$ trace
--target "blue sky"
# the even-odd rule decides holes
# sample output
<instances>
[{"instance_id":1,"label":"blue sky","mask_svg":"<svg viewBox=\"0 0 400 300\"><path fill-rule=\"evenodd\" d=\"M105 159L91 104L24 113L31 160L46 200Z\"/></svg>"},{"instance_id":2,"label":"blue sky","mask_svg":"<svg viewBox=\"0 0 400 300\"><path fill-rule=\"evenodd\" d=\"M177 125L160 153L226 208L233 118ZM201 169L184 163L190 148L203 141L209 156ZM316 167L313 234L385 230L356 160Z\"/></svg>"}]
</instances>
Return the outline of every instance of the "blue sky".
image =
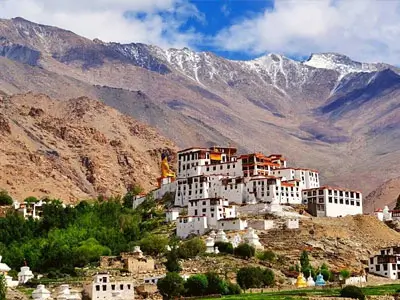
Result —
<instances>
[{"instance_id":1,"label":"blue sky","mask_svg":"<svg viewBox=\"0 0 400 300\"><path fill-rule=\"evenodd\" d=\"M255 1L237 0L222 0L218 1L208 0L202 1L191 1L204 16L204 20L199 20L195 18L190 18L187 23L182 26L182 31L192 27L208 36L214 36L218 34L218 32L226 27L246 18L251 18L262 13L265 9L269 9L273 8L274 1L265 1L259 0ZM251 59L258 55L242 52L225 51L211 45L204 44L200 44L195 47L202 51L212 51L222 56L232 59Z\"/></svg>"},{"instance_id":2,"label":"blue sky","mask_svg":"<svg viewBox=\"0 0 400 300\"><path fill-rule=\"evenodd\" d=\"M236 59L249 59L269 53L275 53L298 59L308 57L311 53L334 52L348 55L353 59L365 62L383 62L400 65L400 1L392 0L209 0L205 1L193 0L23 0L0 0L0 18L23 17L34 22L51 25L70 30L91 39L98 38L106 42L118 42L125 43L138 42L156 45L165 48L179 48L188 47L197 51L211 51L227 58Z\"/></svg>"}]
</instances>

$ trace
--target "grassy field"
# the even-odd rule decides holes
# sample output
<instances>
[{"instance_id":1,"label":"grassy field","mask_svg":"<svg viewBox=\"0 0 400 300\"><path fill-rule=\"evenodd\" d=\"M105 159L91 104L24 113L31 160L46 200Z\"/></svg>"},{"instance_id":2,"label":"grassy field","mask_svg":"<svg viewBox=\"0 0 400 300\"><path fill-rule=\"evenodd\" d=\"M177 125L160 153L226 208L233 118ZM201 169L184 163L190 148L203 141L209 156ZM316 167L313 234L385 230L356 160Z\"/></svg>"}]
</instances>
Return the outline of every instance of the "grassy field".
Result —
<instances>
[{"instance_id":1,"label":"grassy field","mask_svg":"<svg viewBox=\"0 0 400 300\"><path fill-rule=\"evenodd\" d=\"M315 289L304 289L281 291L275 292L271 292L252 294L248 293L235 296L226 296L222 298L224 299L237 300L241 299L262 300L260 299L279 300L291 300L298 299L303 297L312 296L326 296L332 297L339 296L340 289L336 288L325 288L321 289L317 288ZM391 285L370 286L362 288L366 296L367 295L382 295L393 294L400 289L400 284L389 284Z\"/></svg>"}]
</instances>

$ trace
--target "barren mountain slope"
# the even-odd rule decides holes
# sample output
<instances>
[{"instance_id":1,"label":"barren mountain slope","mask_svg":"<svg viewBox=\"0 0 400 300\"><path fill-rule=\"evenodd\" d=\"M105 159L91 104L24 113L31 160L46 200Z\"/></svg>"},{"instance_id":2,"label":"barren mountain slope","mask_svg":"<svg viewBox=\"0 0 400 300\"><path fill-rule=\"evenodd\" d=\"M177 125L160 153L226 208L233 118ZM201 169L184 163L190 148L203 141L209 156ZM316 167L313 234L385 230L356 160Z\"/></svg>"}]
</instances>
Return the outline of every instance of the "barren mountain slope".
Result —
<instances>
[{"instance_id":1,"label":"barren mountain slope","mask_svg":"<svg viewBox=\"0 0 400 300\"><path fill-rule=\"evenodd\" d=\"M251 151L282 152L294 165L320 169L324 183L360 189L366 194L387 179L399 176L400 158L400 108L399 104L400 78L397 68L383 64L368 64L356 62L345 56L332 53L312 55L307 62L298 62L273 53L250 61L230 61L207 52L198 53L187 49L162 49L151 45L107 43L97 40L92 41L65 30L33 23L19 18L10 20L0 20L0 54L4 61L10 61L8 71L0 70L0 86L11 92L25 92L29 90L47 93L46 88L53 97L62 99L84 95L97 98L115 108L155 127L182 147L197 145L224 144L230 143L244 150Z\"/></svg>"},{"instance_id":2,"label":"barren mountain slope","mask_svg":"<svg viewBox=\"0 0 400 300\"><path fill-rule=\"evenodd\" d=\"M400 194L400 176L387 181L381 185L375 190L370 193L365 199L365 203L364 210L366 212L371 212L375 209L381 209L387 205L389 209L393 209L396 203L397 198Z\"/></svg>"},{"instance_id":3,"label":"barren mountain slope","mask_svg":"<svg viewBox=\"0 0 400 300\"><path fill-rule=\"evenodd\" d=\"M127 188L137 183L147 190L153 188L159 175L160 151L167 150L173 153L176 149L173 143L161 136L153 129L97 101L83 97L62 102L53 100L46 96L28 93L23 95L2 96L0 104L0 149L0 187L9 191L18 200L31 195L57 197L68 202L100 195L120 195L126 192Z\"/></svg>"},{"instance_id":4,"label":"barren mountain slope","mask_svg":"<svg viewBox=\"0 0 400 300\"><path fill-rule=\"evenodd\" d=\"M313 258L319 262L319 265L324 262L328 263L336 271L346 268L356 271L362 270L363 265L362 261L366 261L370 256L383 247L395 245L399 243L400 239L400 234L390 228L373 216L358 215L356 216L348 216L341 218L314 218L301 221L300 230L279 230L269 231L265 234L260 234L260 242L268 248L278 253L290 257L294 263L297 263L302 250L307 249Z\"/></svg>"}]
</instances>

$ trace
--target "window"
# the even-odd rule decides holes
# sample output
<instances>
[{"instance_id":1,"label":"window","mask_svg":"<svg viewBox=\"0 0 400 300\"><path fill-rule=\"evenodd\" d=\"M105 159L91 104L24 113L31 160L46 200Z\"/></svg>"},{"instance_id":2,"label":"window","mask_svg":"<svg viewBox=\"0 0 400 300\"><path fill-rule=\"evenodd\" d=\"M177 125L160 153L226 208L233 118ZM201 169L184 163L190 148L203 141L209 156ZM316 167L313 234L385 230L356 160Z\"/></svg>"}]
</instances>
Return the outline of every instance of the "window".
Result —
<instances>
[{"instance_id":1,"label":"window","mask_svg":"<svg viewBox=\"0 0 400 300\"><path fill-rule=\"evenodd\" d=\"M202 212L206 212L207 211L205 207L204 209L203 207Z\"/></svg>"},{"instance_id":2,"label":"window","mask_svg":"<svg viewBox=\"0 0 400 300\"><path fill-rule=\"evenodd\" d=\"M355 206L354 205L354 201L351 201L351 205Z\"/></svg>"},{"instance_id":3,"label":"window","mask_svg":"<svg viewBox=\"0 0 400 300\"><path fill-rule=\"evenodd\" d=\"M360 202L357 201L356 204L356 206L360 206Z\"/></svg>"},{"instance_id":4,"label":"window","mask_svg":"<svg viewBox=\"0 0 400 300\"><path fill-rule=\"evenodd\" d=\"M123 284L120 284L120 290L123 290Z\"/></svg>"},{"instance_id":5,"label":"window","mask_svg":"<svg viewBox=\"0 0 400 300\"><path fill-rule=\"evenodd\" d=\"M373 258L374 257L370 258L370 264L373 264Z\"/></svg>"},{"instance_id":6,"label":"window","mask_svg":"<svg viewBox=\"0 0 400 300\"><path fill-rule=\"evenodd\" d=\"M386 271L388 270L388 265L387 264L383 264L383 270Z\"/></svg>"},{"instance_id":7,"label":"window","mask_svg":"<svg viewBox=\"0 0 400 300\"><path fill-rule=\"evenodd\" d=\"M115 284L112 284L111 287L112 290L115 290Z\"/></svg>"},{"instance_id":8,"label":"window","mask_svg":"<svg viewBox=\"0 0 400 300\"><path fill-rule=\"evenodd\" d=\"M98 285L96 285L96 291L100 291L100 286Z\"/></svg>"},{"instance_id":9,"label":"window","mask_svg":"<svg viewBox=\"0 0 400 300\"><path fill-rule=\"evenodd\" d=\"M376 265L376 271L378 271L379 273L380 269L380 265Z\"/></svg>"},{"instance_id":10,"label":"window","mask_svg":"<svg viewBox=\"0 0 400 300\"><path fill-rule=\"evenodd\" d=\"M127 284L127 289L130 290L131 286L130 284Z\"/></svg>"},{"instance_id":11,"label":"window","mask_svg":"<svg viewBox=\"0 0 400 300\"><path fill-rule=\"evenodd\" d=\"M206 169L207 173L208 172L210 168L208 166Z\"/></svg>"},{"instance_id":12,"label":"window","mask_svg":"<svg viewBox=\"0 0 400 300\"><path fill-rule=\"evenodd\" d=\"M107 286L105 285L103 285L102 288L103 291L106 291L107 290Z\"/></svg>"},{"instance_id":13,"label":"window","mask_svg":"<svg viewBox=\"0 0 400 300\"><path fill-rule=\"evenodd\" d=\"M392 264L392 269L395 270L396 270L396 264Z\"/></svg>"}]
</instances>

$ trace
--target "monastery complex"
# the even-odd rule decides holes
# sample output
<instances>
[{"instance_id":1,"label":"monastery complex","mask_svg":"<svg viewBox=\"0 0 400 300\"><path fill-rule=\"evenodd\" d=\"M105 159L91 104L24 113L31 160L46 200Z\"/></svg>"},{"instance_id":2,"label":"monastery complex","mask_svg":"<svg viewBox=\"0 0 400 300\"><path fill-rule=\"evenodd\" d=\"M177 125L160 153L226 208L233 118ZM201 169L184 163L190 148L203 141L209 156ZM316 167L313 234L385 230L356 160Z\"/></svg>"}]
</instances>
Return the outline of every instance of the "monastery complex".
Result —
<instances>
[{"instance_id":1,"label":"monastery complex","mask_svg":"<svg viewBox=\"0 0 400 300\"><path fill-rule=\"evenodd\" d=\"M349 215L362 214L362 193L357 191L321 185L319 174L317 170L289 167L284 156L277 154L267 156L261 153L255 153L238 155L235 147L213 147L211 148L191 148L178 151L177 175L171 171L168 165L168 159L167 155L162 155L162 175L158 180L159 187L151 193L155 199L160 199L167 193L174 195L174 207L167 212L167 221L177 221L177 235L182 238L186 238L191 234L201 235L210 230L242 230L250 227L246 220L240 217L242 212L251 213L280 213L284 206L301 205L306 205L313 216L320 217L338 217ZM145 200L144 195L135 199L133 204L134 208ZM289 225L297 220L290 220Z\"/></svg>"}]
</instances>

